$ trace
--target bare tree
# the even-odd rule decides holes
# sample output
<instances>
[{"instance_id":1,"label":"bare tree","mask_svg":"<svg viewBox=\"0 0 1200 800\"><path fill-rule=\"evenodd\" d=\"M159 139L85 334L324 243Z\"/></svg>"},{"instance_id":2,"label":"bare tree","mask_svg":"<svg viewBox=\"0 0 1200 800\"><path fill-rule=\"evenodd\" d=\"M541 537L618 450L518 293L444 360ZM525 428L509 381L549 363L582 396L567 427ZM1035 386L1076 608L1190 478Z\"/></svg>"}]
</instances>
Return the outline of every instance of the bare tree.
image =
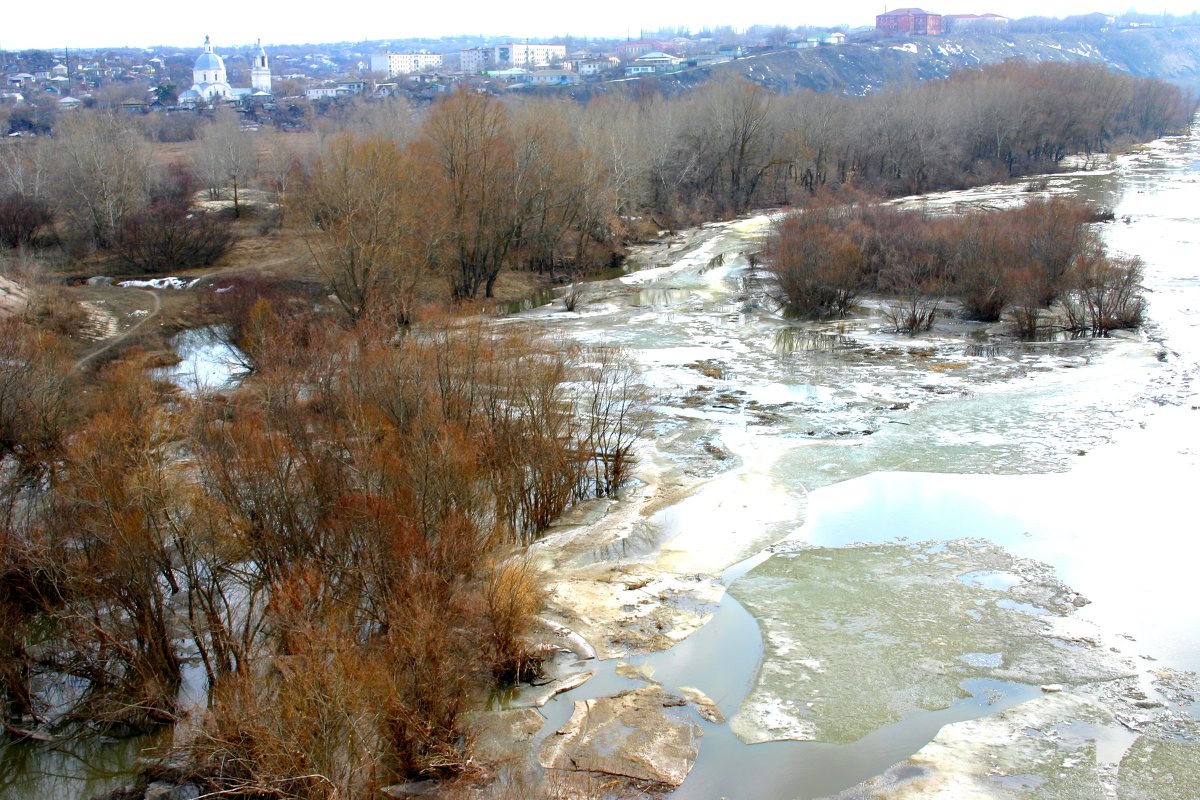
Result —
<instances>
[{"instance_id":1,"label":"bare tree","mask_svg":"<svg viewBox=\"0 0 1200 800\"><path fill-rule=\"evenodd\" d=\"M521 210L514 202L516 192L514 156L507 111L493 98L461 91L434 107L426 121L425 136L439 170L439 192L447 202L446 239L442 261L451 276L452 292L456 299L473 299L482 287L491 298L496 278L506 263L520 230Z\"/></svg>"},{"instance_id":2,"label":"bare tree","mask_svg":"<svg viewBox=\"0 0 1200 800\"><path fill-rule=\"evenodd\" d=\"M207 187L210 199L220 199L227 191L232 201L235 218L241 216L240 192L255 173L257 165L257 156L251 134L243 131L236 113L222 109L211 126L205 129L201 136L201 145L197 159L196 170Z\"/></svg>"},{"instance_id":3,"label":"bare tree","mask_svg":"<svg viewBox=\"0 0 1200 800\"><path fill-rule=\"evenodd\" d=\"M427 184L394 139L360 139L344 133L332 140L326 152L317 158L304 184L291 195L290 210L302 227L312 260L325 276L341 308L355 321L371 308L386 305L396 310L401 322L407 322L421 286L428 278L435 236L424 231L425 213L432 204Z\"/></svg>"},{"instance_id":4,"label":"bare tree","mask_svg":"<svg viewBox=\"0 0 1200 800\"><path fill-rule=\"evenodd\" d=\"M54 140L53 164L55 196L62 212L77 234L103 247L110 244L120 223L129 212L146 205L152 178L152 164L148 146L139 132L117 116L101 113L76 115L65 121Z\"/></svg>"}]
</instances>

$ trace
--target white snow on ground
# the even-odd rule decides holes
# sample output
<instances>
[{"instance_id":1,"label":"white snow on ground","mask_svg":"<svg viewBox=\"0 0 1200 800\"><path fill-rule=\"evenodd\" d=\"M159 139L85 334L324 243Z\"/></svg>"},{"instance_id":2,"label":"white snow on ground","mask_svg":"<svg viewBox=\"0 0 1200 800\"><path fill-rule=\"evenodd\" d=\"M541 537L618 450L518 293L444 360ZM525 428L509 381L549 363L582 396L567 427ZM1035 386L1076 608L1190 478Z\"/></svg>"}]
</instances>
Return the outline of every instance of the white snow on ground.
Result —
<instances>
[{"instance_id":1,"label":"white snow on ground","mask_svg":"<svg viewBox=\"0 0 1200 800\"><path fill-rule=\"evenodd\" d=\"M117 285L124 288L162 289L179 290L190 289L199 283L199 278L188 281L177 277L165 277L152 279L120 281Z\"/></svg>"}]
</instances>

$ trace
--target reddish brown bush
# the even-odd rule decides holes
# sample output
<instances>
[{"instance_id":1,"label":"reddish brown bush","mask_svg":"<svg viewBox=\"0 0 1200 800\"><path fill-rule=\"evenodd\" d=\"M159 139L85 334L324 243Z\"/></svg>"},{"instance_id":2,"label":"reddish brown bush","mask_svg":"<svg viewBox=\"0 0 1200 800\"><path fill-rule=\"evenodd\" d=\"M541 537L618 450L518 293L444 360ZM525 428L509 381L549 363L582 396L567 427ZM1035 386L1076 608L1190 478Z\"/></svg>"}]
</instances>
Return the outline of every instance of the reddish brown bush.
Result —
<instances>
[{"instance_id":1,"label":"reddish brown bush","mask_svg":"<svg viewBox=\"0 0 1200 800\"><path fill-rule=\"evenodd\" d=\"M34 243L39 233L53 222L53 215L48 205L44 201L15 194L10 194L0 199L0 244L13 248L30 245Z\"/></svg>"},{"instance_id":2,"label":"reddish brown bush","mask_svg":"<svg viewBox=\"0 0 1200 800\"><path fill-rule=\"evenodd\" d=\"M769 271L775 278L779 301L788 315L808 317L842 316L850 311L856 298L865 286L862 248L855 243L845 221L837 219L833 213L813 211L787 216L778 224L764 251Z\"/></svg>"},{"instance_id":3,"label":"reddish brown bush","mask_svg":"<svg viewBox=\"0 0 1200 800\"><path fill-rule=\"evenodd\" d=\"M212 265L227 252L234 239L232 231L218 217L202 212L190 212L170 200L158 202L145 211L127 215L119 224L113 247L118 258L127 266L138 271L150 273Z\"/></svg>"}]
</instances>

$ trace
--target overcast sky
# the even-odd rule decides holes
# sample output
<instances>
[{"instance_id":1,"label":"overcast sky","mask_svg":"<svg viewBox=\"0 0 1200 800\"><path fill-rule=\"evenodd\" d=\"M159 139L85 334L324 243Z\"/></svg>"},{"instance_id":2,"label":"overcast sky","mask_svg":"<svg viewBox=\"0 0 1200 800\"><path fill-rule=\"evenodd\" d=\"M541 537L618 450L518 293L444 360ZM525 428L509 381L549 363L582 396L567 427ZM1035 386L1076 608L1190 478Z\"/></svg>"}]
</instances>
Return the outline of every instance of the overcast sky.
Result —
<instances>
[{"instance_id":1,"label":"overcast sky","mask_svg":"<svg viewBox=\"0 0 1200 800\"><path fill-rule=\"evenodd\" d=\"M45 5L27 0L13 0L0 13L0 49L129 46L198 46L208 34L218 49L254 42L294 44L467 34L520 37L576 36L637 37L640 30L671 26L698 30L707 26L729 25L740 31L752 25L872 25L875 15L885 10L885 3L854 0L809 3L792 0L762 0L750 4L720 0L606 0L590 3L532 0L516 3L488 0L449 2L398 2L320 3L309 0L206 0L178 3L160 0L119 0L113 4L67 0ZM1058 16L1096 11L1119 14L1129 7L1101 6L1091 0L949 0L921 6L935 13L1000 13L1013 17L1036 14ZM1189 14L1198 7L1200 0L1154 0L1154 6L1139 9L1151 13ZM905 2L892 2L887 8L901 7Z\"/></svg>"}]
</instances>

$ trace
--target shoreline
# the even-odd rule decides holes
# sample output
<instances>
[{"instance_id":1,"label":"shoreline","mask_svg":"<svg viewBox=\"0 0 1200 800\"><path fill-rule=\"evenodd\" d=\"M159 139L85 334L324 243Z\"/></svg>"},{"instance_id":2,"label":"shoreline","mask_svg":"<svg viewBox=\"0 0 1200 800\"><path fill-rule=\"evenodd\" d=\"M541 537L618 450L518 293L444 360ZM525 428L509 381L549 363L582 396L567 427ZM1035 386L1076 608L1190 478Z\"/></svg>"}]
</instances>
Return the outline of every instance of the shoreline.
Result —
<instances>
[{"instance_id":1,"label":"shoreline","mask_svg":"<svg viewBox=\"0 0 1200 800\"><path fill-rule=\"evenodd\" d=\"M535 547L541 550L561 550L560 557L541 554L557 575L581 552L598 549L587 538L600 531L610 545L643 536L630 559L603 562L599 558L577 568L576 576L558 582L554 596L562 620L576 621L593 641L599 638L598 653L609 658L622 657L628 662L645 661L679 642L688 642L720 613L728 582L722 579L725 569L748 560L744 556L689 575L688 582L677 582L681 573L664 568L664 554L675 548L686 573L705 544L703 538L682 549L671 545L687 542L686 532L677 523L675 535L647 531L656 515L696 498L707 486L745 470L744 454L727 448L720 459L713 457L711 475L672 475L671 468L684 472L655 446L654 454L661 458L648 473L643 463L636 472L642 483L619 501L599 509L592 507L572 513ZM1123 726L1139 703L1151 703L1138 685L1123 685L1110 692L1096 694L1085 688L1067 687L1066 692L1041 691L999 714L988 712L970 722L956 722L947 726L926 747L953 750L952 743L988 730L991 736L1011 735L1019 719L1028 722L1034 712L1048 725L1064 722L1069 715L1094 717L1100 727ZM702 609L690 618L673 619L670 634L627 638L613 646L614 629L623 629L630 620L621 609L651 605L635 614L636 622L678 605L679 592L690 592L693 602L690 610ZM1150 343L1131 340L1106 344L1104 349L1133 353L1152 349ZM760 548L749 559L758 565L790 537L781 536ZM902 796L903 770L901 765L880 777ZM1162 681L1164 691L1186 693L1186 676L1169 676ZM633 593L648 587L668 595L645 604ZM921 347L924 337L906 338L892 345L908 351ZM935 765L930 755L916 756L925 759L922 775L946 770ZM1090 354L1075 364L1066 363L1077 357L1069 356L1057 368L1088 365ZM1078 468L1078 462L1052 471L1069 473ZM687 784L675 796L704 796L687 792ZM838 796L858 797L865 787ZM725 229L745 219L717 223ZM1013 377L1001 378L997 386L1009 386ZM603 297L628 292L605 290ZM844 445L854 447L856 442L847 440ZM706 726L705 734L711 736L713 729ZM678 429L671 436L685 436ZM1084 342L1079 349L1091 348Z\"/></svg>"}]
</instances>

